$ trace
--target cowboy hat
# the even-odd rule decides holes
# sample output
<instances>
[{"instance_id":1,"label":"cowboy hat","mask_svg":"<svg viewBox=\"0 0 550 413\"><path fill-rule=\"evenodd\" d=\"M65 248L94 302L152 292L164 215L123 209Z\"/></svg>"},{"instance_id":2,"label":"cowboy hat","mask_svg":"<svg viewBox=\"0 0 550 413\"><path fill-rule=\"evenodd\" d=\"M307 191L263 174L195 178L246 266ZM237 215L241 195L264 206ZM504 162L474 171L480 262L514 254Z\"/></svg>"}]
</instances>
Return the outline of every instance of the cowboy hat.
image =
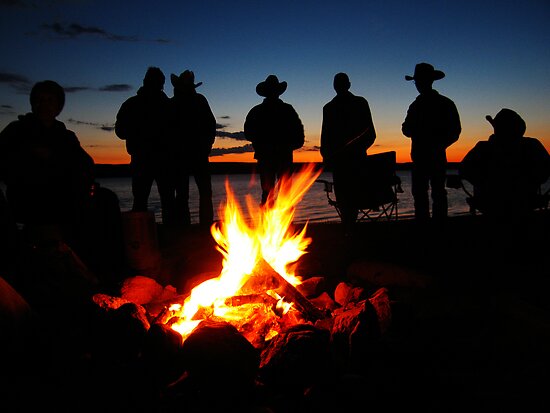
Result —
<instances>
[{"instance_id":1,"label":"cowboy hat","mask_svg":"<svg viewBox=\"0 0 550 413\"><path fill-rule=\"evenodd\" d=\"M418 63L415 67L414 75L412 76L406 75L405 78L407 81L416 80L430 80L432 81L439 80L445 77L445 73L439 70L435 70L431 64L425 63Z\"/></svg>"},{"instance_id":2,"label":"cowboy hat","mask_svg":"<svg viewBox=\"0 0 550 413\"><path fill-rule=\"evenodd\" d=\"M274 96L279 96L284 93L287 87L287 82L285 81L279 82L277 76L273 75L268 75L266 80L261 82L256 86L256 90L257 94L264 97L271 96L276 95Z\"/></svg>"},{"instance_id":3,"label":"cowboy hat","mask_svg":"<svg viewBox=\"0 0 550 413\"><path fill-rule=\"evenodd\" d=\"M492 125L496 133L504 133L523 136L526 130L526 124L522 117L516 112L512 110L507 108L503 108L498 112L494 118L492 116L488 115L484 118Z\"/></svg>"},{"instance_id":4,"label":"cowboy hat","mask_svg":"<svg viewBox=\"0 0 550 413\"><path fill-rule=\"evenodd\" d=\"M178 76L174 74L171 74L171 82L174 88L178 89L191 87L196 88L203 84L201 82L194 84L195 77L193 72L189 70L186 70Z\"/></svg>"}]
</instances>

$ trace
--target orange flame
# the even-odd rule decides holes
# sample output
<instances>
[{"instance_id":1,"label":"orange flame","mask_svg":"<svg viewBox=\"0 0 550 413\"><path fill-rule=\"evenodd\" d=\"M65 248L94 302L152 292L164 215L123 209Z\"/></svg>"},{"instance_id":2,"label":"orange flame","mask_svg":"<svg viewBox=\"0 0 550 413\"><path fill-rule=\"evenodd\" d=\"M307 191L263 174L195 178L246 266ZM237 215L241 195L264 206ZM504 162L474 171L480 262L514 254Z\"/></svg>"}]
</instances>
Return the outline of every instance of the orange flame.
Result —
<instances>
[{"instance_id":1,"label":"orange flame","mask_svg":"<svg viewBox=\"0 0 550 413\"><path fill-rule=\"evenodd\" d=\"M299 232L290 231L296 206L321 173L313 164L308 164L291 175L283 176L278 182L274 191L270 196L265 206L261 208L255 205L249 194L246 198L248 211L251 219L247 221L238 202L226 180L227 201L220 209L221 222L211 226L211 233L223 258L222 269L219 276L204 282L194 288L181 306L177 304L171 308L178 320L171 327L186 338L204 317L220 317L229 322L242 323L249 321L246 317L254 317L254 322L273 323L268 316L258 321L257 309L253 311L255 315L245 313L251 310L245 306L233 307L225 305L227 299L238 295L239 291L250 277L259 260L263 259L292 285L301 284L301 279L294 274L294 267L299 258L304 255L312 239L305 237L307 222ZM292 307L292 303L287 303L273 291L266 292L278 302L277 306L285 315ZM272 337L277 332L267 331L265 337Z\"/></svg>"}]
</instances>

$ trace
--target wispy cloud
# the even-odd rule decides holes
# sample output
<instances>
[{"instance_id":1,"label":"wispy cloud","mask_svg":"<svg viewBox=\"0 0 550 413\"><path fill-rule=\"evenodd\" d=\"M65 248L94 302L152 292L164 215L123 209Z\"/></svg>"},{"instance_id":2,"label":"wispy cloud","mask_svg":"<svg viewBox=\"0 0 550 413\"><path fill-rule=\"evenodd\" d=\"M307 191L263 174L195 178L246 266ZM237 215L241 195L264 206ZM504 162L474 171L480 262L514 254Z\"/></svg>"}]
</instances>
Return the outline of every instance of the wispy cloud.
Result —
<instances>
[{"instance_id":1,"label":"wispy cloud","mask_svg":"<svg viewBox=\"0 0 550 413\"><path fill-rule=\"evenodd\" d=\"M0 84L5 84L21 93L29 93L32 87L35 82L22 75L8 72L0 72ZM73 93L92 90L96 90L102 92L125 92L133 89L132 85L124 84L107 84L109 85L102 86L96 89L86 86L64 86L62 85L66 93Z\"/></svg>"},{"instance_id":2,"label":"wispy cloud","mask_svg":"<svg viewBox=\"0 0 550 413\"><path fill-rule=\"evenodd\" d=\"M126 84L111 84L99 88L98 90L101 91L112 92L116 92L129 91L133 89L134 88L130 85Z\"/></svg>"},{"instance_id":3,"label":"wispy cloud","mask_svg":"<svg viewBox=\"0 0 550 413\"><path fill-rule=\"evenodd\" d=\"M74 39L81 36L93 36L102 38L111 41L134 42L144 41L164 44L167 43L171 43L171 40L159 38L155 39L142 39L136 36L130 35L123 35L112 33L96 26L85 26L78 23L67 23L55 22L50 24L45 23L40 26L40 29L45 32L50 33L59 38L70 39Z\"/></svg>"},{"instance_id":4,"label":"wispy cloud","mask_svg":"<svg viewBox=\"0 0 550 413\"><path fill-rule=\"evenodd\" d=\"M36 2L29 1L15 0L0 0L0 7L4 7L25 8L36 8L38 7L36 3Z\"/></svg>"},{"instance_id":5,"label":"wispy cloud","mask_svg":"<svg viewBox=\"0 0 550 413\"><path fill-rule=\"evenodd\" d=\"M114 125L110 124L99 123L86 121L77 120L72 118L68 118L67 122L74 125L83 125L92 126L100 130L106 131L109 132L114 130Z\"/></svg>"},{"instance_id":6,"label":"wispy cloud","mask_svg":"<svg viewBox=\"0 0 550 413\"><path fill-rule=\"evenodd\" d=\"M254 152L253 148L251 144L249 144L242 146L238 147L222 148L213 148L210 154L210 156L216 156L237 153L245 153Z\"/></svg>"},{"instance_id":7,"label":"wispy cloud","mask_svg":"<svg viewBox=\"0 0 550 413\"><path fill-rule=\"evenodd\" d=\"M0 115L11 115L15 114L14 108L10 105L0 105Z\"/></svg>"},{"instance_id":8,"label":"wispy cloud","mask_svg":"<svg viewBox=\"0 0 550 413\"><path fill-rule=\"evenodd\" d=\"M217 131L216 134L217 137L226 138L235 140L240 141L247 141L243 131L235 132Z\"/></svg>"},{"instance_id":9,"label":"wispy cloud","mask_svg":"<svg viewBox=\"0 0 550 413\"><path fill-rule=\"evenodd\" d=\"M6 84L14 89L20 93L27 93L31 90L32 83L29 79L24 76L12 73L0 72L0 84Z\"/></svg>"},{"instance_id":10,"label":"wispy cloud","mask_svg":"<svg viewBox=\"0 0 550 413\"><path fill-rule=\"evenodd\" d=\"M82 86L63 86L64 91L67 93L73 93L90 90L92 89L90 87Z\"/></svg>"}]
</instances>

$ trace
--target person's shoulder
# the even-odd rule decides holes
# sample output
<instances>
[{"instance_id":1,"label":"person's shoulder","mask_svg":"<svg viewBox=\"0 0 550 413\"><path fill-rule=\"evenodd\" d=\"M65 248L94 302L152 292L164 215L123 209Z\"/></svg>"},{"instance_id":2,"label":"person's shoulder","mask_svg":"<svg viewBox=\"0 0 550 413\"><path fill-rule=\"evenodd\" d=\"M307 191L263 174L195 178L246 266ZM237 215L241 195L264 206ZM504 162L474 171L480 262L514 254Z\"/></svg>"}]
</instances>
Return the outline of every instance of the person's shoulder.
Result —
<instances>
[{"instance_id":1,"label":"person's shoulder","mask_svg":"<svg viewBox=\"0 0 550 413\"><path fill-rule=\"evenodd\" d=\"M542 150L546 152L548 152L547 151L543 144L539 139L532 137L523 137L521 140L521 144L525 147L531 148L534 150Z\"/></svg>"}]
</instances>

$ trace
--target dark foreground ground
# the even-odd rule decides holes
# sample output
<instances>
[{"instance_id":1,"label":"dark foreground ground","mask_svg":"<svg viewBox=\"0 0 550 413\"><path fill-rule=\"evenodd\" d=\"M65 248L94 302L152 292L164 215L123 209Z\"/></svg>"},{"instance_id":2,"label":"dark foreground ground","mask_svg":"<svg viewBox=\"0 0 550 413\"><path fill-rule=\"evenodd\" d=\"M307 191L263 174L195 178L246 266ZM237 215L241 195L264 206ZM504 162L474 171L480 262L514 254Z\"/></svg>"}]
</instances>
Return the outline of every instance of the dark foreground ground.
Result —
<instances>
[{"instance_id":1,"label":"dark foreground ground","mask_svg":"<svg viewBox=\"0 0 550 413\"><path fill-rule=\"evenodd\" d=\"M359 224L353 237L345 237L339 223L318 223L307 226L306 235L312 240L307 253L299 261L297 273L305 278L316 276L325 277L328 293L342 280L373 292L385 286L392 302L392 318L390 328L377 345L371 349L361 375L341 382L342 392L331 389L339 407L322 410L338 412L373 410L399 411L410 408L441 412L460 411L508 411L519 402L520 411L548 411L550 405L547 393L550 380L550 250L550 215L546 212L527 220L492 223L479 216L451 217L444 228L421 227L411 220ZM156 409L144 396L148 390L131 366L119 363L91 370L92 362L76 352L81 341L66 324L71 310L62 304L42 326L47 330L26 340L16 359L8 354L2 354L4 405L0 405L0 411L130 411L187 412L185 404ZM222 258L208 229L193 227L184 231L174 231L158 225L158 236L163 264L156 278L162 285L173 285L182 294L207 278L219 275L222 265ZM54 341L56 347L47 351L42 342L44 336L52 335L51 330L65 333L63 340ZM289 406L287 410L253 410L268 413L304 411ZM229 372L227 377L212 377L213 384L231 377ZM55 370L53 377L40 371L46 368ZM22 363L20 367L6 367L9 362ZM215 398L216 394L202 394L208 398ZM349 404L360 405L355 409L348 408ZM143 383L143 390L134 384Z\"/></svg>"},{"instance_id":2,"label":"dark foreground ground","mask_svg":"<svg viewBox=\"0 0 550 413\"><path fill-rule=\"evenodd\" d=\"M323 276L333 285L345 281L370 288L387 287L394 304L392 326L372 360L372 374L363 387L366 406L372 400L386 400L381 405L390 408L395 401L402 407L415 406L433 411L460 411L466 410L506 411L517 401L527 410L531 406L550 408L547 389L550 378L550 215L546 212L529 219L493 223L480 216L462 216L450 218L445 228L418 227L413 220L393 222L371 222L359 224L353 239L344 237L339 223L311 224L306 233L312 240L307 253L301 258L298 273L304 277ZM195 233L172 237L160 228L160 237L169 275L184 274L177 288L190 288L200 281L203 274L218 274L221 267L221 256L215 249L209 234L197 228Z\"/></svg>"}]
</instances>

